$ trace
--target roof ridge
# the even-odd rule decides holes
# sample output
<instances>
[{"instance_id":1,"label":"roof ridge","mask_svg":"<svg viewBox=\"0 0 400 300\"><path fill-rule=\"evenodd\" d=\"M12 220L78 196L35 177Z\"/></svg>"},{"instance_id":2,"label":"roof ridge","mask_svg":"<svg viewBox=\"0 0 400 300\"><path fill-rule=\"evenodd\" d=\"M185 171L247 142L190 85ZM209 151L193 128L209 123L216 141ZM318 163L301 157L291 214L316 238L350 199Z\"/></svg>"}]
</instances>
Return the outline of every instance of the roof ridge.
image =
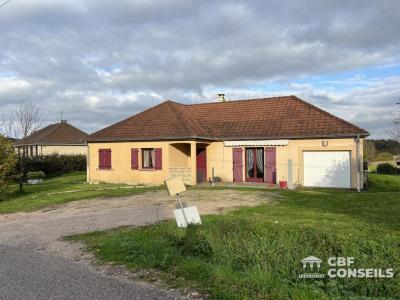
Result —
<instances>
[{"instance_id":1,"label":"roof ridge","mask_svg":"<svg viewBox=\"0 0 400 300\"><path fill-rule=\"evenodd\" d=\"M46 135L39 140L43 140L46 136L47 137L60 127L61 127L62 123L62 122L60 123L56 123L51 125L56 125L52 128L53 129L46 134L48 135Z\"/></svg>"},{"instance_id":2,"label":"roof ridge","mask_svg":"<svg viewBox=\"0 0 400 300\"><path fill-rule=\"evenodd\" d=\"M173 101L168 100L170 101L166 101L166 102L173 112L177 115L178 119L190 132L193 137L197 137L198 135L198 133L192 128L191 121L187 120L186 116L182 113L179 111L178 111L176 106L182 106L182 107L185 111L185 113L189 114L192 118L198 125L202 127L188 111L184 107L184 105Z\"/></svg>"},{"instance_id":3,"label":"roof ridge","mask_svg":"<svg viewBox=\"0 0 400 300\"><path fill-rule=\"evenodd\" d=\"M78 128L67 122L62 122L58 124L62 125L66 126L65 125L86 135L88 135L87 133L79 128Z\"/></svg>"},{"instance_id":4,"label":"roof ridge","mask_svg":"<svg viewBox=\"0 0 400 300\"><path fill-rule=\"evenodd\" d=\"M293 99L307 105L325 114L349 125L352 126L361 131L360 133L368 133L369 135L369 132L362 128L341 118L332 114L317 106L313 104L303 100L300 98L294 95L292 95Z\"/></svg>"},{"instance_id":5,"label":"roof ridge","mask_svg":"<svg viewBox=\"0 0 400 300\"><path fill-rule=\"evenodd\" d=\"M187 104L177 103L179 104L187 106L207 105L210 104L219 104L241 102L254 101L273 100L278 100L285 99L289 98L296 97L295 95L285 95L287 96L283 96L267 97L261 98L243 99L239 99L222 101L214 102L207 102L195 103Z\"/></svg>"}]
</instances>

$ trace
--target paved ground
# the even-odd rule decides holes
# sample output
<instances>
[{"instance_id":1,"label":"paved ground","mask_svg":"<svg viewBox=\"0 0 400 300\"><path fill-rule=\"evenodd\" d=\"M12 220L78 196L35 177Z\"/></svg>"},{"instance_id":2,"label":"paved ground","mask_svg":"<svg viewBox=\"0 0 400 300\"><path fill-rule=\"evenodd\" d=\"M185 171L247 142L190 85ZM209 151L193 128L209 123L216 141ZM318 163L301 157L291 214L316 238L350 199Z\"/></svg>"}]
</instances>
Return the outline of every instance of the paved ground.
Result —
<instances>
[{"instance_id":1,"label":"paved ground","mask_svg":"<svg viewBox=\"0 0 400 300\"><path fill-rule=\"evenodd\" d=\"M71 202L64 205L30 213L0 214L0 299L174 299L182 297L175 291L163 289L146 283L129 280L121 274L112 274L103 268L90 266L90 257L81 250L81 245L63 241L62 236L112 228L125 225L142 225L159 221L173 217L172 210L175 204L174 199L168 196L164 190L140 195L110 199L96 199ZM231 190L196 190L187 192L184 199L188 204L197 206L201 214L219 213L224 210L245 205L255 205L269 201L274 195L269 192L242 192Z\"/></svg>"},{"instance_id":2,"label":"paved ground","mask_svg":"<svg viewBox=\"0 0 400 300\"><path fill-rule=\"evenodd\" d=\"M133 299L181 299L180 294L176 291L160 289L146 283L134 282L125 279L105 276L92 270L83 264L73 263L68 259L56 256L46 255L33 250L1 245L0 246L0 298L4 300L9 299L80 299L84 300Z\"/></svg>"}]
</instances>

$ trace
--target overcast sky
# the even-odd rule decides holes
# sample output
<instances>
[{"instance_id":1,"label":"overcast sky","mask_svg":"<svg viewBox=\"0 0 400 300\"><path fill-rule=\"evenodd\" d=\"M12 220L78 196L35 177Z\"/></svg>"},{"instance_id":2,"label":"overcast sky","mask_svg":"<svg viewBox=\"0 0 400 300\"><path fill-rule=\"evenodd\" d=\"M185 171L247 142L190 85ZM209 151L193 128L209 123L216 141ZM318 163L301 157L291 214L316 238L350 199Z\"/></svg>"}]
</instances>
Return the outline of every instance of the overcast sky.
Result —
<instances>
[{"instance_id":1,"label":"overcast sky","mask_svg":"<svg viewBox=\"0 0 400 300\"><path fill-rule=\"evenodd\" d=\"M125 0L106 1L96 0L13 0L0 8L0 114L13 111L19 101L33 100L41 103L46 123L59 122L61 109L69 122L90 133L167 99L188 103L215 101L217 93L226 93L228 100L294 94L370 131L373 138L385 137L385 132L400 95L400 1L377 0L271 1L253 1Z\"/></svg>"}]
</instances>

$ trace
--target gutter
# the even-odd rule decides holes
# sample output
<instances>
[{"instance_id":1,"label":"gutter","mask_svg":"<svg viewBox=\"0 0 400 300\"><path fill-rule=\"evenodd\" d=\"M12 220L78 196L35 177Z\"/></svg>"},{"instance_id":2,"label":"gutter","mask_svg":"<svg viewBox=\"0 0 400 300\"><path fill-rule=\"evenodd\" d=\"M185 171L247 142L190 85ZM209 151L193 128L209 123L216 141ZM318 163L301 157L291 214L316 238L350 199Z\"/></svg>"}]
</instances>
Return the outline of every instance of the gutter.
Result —
<instances>
[{"instance_id":1,"label":"gutter","mask_svg":"<svg viewBox=\"0 0 400 300\"><path fill-rule=\"evenodd\" d=\"M22 146L85 146L86 144L87 143L75 144L43 144L36 143L32 144L15 144L13 145L17 147Z\"/></svg>"},{"instance_id":2,"label":"gutter","mask_svg":"<svg viewBox=\"0 0 400 300\"><path fill-rule=\"evenodd\" d=\"M357 176L357 192L359 192L361 191L363 182L362 177L362 172L360 160L360 137L358 134L356 138L355 137L356 149L356 158Z\"/></svg>"},{"instance_id":3,"label":"gutter","mask_svg":"<svg viewBox=\"0 0 400 300\"><path fill-rule=\"evenodd\" d=\"M300 136L268 136L262 137L258 136L254 137L253 136L239 137L215 137L197 136L175 137L171 136L169 137L165 137L127 138L99 138L87 139L86 143L113 142L129 142L152 141L181 141L188 140L223 141L251 140L264 140L287 139L295 140L298 139L320 139L327 138L325 139L344 138L361 138L367 137L371 134L367 133L358 133L356 134L342 134L324 135L306 136L308 135Z\"/></svg>"}]
</instances>

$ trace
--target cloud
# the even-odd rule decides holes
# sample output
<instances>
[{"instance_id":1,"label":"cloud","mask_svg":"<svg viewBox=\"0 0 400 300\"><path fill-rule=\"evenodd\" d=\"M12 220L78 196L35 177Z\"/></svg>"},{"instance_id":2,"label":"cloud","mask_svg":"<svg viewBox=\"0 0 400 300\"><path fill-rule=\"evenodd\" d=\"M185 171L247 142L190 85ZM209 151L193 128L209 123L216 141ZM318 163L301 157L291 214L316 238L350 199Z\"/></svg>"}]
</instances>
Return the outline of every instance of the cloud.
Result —
<instances>
[{"instance_id":1,"label":"cloud","mask_svg":"<svg viewBox=\"0 0 400 300\"><path fill-rule=\"evenodd\" d=\"M308 1L215 1L163 0L111 1L32 0L28 1L13 1L0 9L0 43L2 47L0 54L0 105L2 111L10 111L16 102L29 99L41 102L48 122L57 122L62 109L66 118L89 133L166 99L174 99L187 103L212 100L218 91L230 91L232 97L243 95L270 96L276 94L295 93L320 106L360 124L365 124L369 130L380 133L383 127L372 114L375 109L389 113L392 99L398 97L396 85L399 77L377 78L372 82L370 77L327 83L321 86L312 82L304 84L308 79L326 75L398 64L400 53L398 31L400 20L397 15L400 5L399 1ZM282 90L276 91L270 87L276 85Z\"/></svg>"}]
</instances>

